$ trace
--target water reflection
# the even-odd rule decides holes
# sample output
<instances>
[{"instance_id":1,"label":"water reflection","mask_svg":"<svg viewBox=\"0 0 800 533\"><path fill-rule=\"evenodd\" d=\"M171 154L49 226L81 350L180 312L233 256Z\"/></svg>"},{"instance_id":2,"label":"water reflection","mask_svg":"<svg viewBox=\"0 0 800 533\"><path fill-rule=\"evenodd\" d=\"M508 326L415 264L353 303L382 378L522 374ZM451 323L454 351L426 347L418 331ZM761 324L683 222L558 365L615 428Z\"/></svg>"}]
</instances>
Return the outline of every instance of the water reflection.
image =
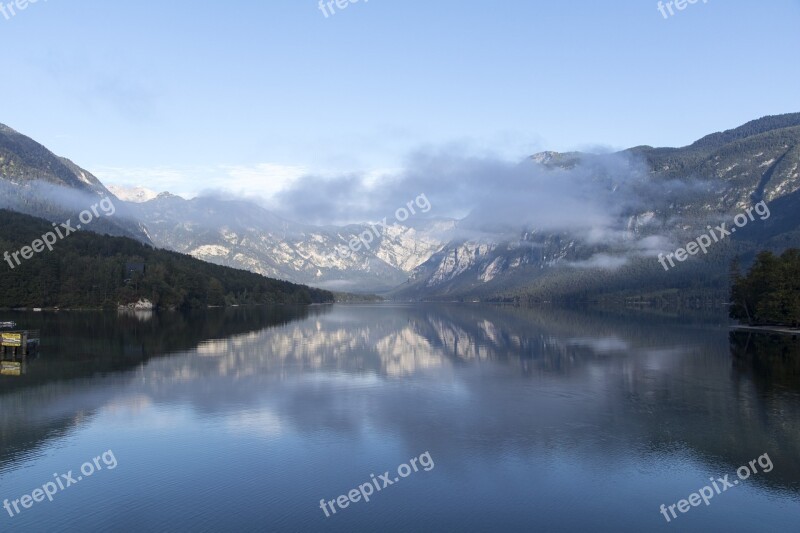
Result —
<instances>
[{"instance_id":1,"label":"water reflection","mask_svg":"<svg viewBox=\"0 0 800 533\"><path fill-rule=\"evenodd\" d=\"M322 308L281 306L277 307L255 307L187 313L164 313L146 317L133 313L19 313L15 320L22 329L39 329L43 337L39 350L25 359L25 371L14 377L0 376L0 400L5 409L0 410L0 472L10 467L19 454L31 455L48 440L62 437L79 422L119 396L116 386L131 379L126 373L138 368L140 372L153 358L194 350L206 339L257 331L269 326L283 324L323 312Z\"/></svg>"},{"instance_id":2,"label":"water reflection","mask_svg":"<svg viewBox=\"0 0 800 533\"><path fill-rule=\"evenodd\" d=\"M784 391L800 391L800 335L791 335L771 333L760 333L745 331L737 331L730 334L731 350L734 361L734 367L736 371L743 379L752 381L764 394L771 395L779 394Z\"/></svg>"},{"instance_id":3,"label":"water reflection","mask_svg":"<svg viewBox=\"0 0 800 533\"><path fill-rule=\"evenodd\" d=\"M186 424L186 411L231 439L253 438L308 446L334 438L354 446L363 439L378 439L414 453L431 449L448 464L469 470L479 461L488 465L516 457L533 464L564 454L579 465L624 465L634 458L640 470L668 463L677 453L720 475L767 451L775 464L774 472L749 483L777 494L800 492L800 371L797 340L729 334L725 317L654 317L637 314L473 306L365 306L259 309L181 315L119 316L93 314L48 317L35 326L43 332L42 357L30 363L28 374L14 381L2 380L0 475L34 450L90 424L94 416L141 420L167 428Z\"/></svg>"}]
</instances>

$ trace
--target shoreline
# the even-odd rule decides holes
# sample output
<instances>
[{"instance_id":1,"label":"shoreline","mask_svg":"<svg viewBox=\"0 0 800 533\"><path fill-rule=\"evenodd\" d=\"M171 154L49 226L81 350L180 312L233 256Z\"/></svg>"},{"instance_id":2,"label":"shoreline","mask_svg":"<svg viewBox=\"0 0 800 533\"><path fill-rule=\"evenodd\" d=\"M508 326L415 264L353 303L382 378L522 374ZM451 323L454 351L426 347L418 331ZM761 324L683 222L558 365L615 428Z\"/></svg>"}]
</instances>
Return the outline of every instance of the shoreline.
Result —
<instances>
[{"instance_id":1,"label":"shoreline","mask_svg":"<svg viewBox=\"0 0 800 533\"><path fill-rule=\"evenodd\" d=\"M794 329L784 326L752 326L734 325L729 328L735 330L750 331L766 333L777 333L795 335L800 335L800 329Z\"/></svg>"}]
</instances>

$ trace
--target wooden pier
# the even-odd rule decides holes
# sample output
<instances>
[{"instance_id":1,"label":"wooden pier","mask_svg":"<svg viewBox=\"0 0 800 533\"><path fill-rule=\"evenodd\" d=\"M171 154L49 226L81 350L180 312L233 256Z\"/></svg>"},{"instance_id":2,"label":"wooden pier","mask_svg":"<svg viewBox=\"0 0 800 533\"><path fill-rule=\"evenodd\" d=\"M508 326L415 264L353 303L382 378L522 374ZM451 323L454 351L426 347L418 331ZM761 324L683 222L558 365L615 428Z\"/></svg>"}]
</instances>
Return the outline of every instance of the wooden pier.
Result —
<instances>
[{"instance_id":1,"label":"wooden pier","mask_svg":"<svg viewBox=\"0 0 800 533\"><path fill-rule=\"evenodd\" d=\"M38 330L26 330L24 331L6 331L0 332L0 375L11 376L19 376L24 373L24 366L27 356L37 350L40 342Z\"/></svg>"}]
</instances>

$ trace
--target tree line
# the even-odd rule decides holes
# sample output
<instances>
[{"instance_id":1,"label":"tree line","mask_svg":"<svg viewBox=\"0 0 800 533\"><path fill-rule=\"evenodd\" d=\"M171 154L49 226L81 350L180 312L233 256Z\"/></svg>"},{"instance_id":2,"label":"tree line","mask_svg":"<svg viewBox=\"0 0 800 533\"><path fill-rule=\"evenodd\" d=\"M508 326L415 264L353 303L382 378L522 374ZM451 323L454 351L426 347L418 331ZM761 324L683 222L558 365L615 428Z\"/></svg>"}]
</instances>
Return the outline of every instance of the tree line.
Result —
<instances>
[{"instance_id":1,"label":"tree line","mask_svg":"<svg viewBox=\"0 0 800 533\"><path fill-rule=\"evenodd\" d=\"M778 256L768 251L759 254L747 275L741 276L737 260L731 265L731 317L752 325L777 325L795 327L800 327L800 249L791 249Z\"/></svg>"},{"instance_id":2,"label":"tree line","mask_svg":"<svg viewBox=\"0 0 800 533\"><path fill-rule=\"evenodd\" d=\"M80 231L58 242L52 252L45 250L12 269L4 262L0 263L0 308L110 308L147 299L160 309L186 309L216 306L275 303L304 304L334 302L334 295L327 291L264 277L258 274L203 262L190 256L164 250L158 250L127 237L115 237ZM47 221L7 210L0 210L0 253L21 250L53 228ZM131 271L132 265L143 265L142 269Z\"/></svg>"}]
</instances>

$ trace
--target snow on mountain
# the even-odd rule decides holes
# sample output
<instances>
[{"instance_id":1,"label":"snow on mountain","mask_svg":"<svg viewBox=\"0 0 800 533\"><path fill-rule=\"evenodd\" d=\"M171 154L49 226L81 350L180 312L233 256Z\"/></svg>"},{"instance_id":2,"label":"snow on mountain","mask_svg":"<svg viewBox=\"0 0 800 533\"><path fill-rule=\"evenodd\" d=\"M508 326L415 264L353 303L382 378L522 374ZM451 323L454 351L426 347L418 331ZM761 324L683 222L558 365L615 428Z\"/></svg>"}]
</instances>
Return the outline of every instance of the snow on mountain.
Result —
<instances>
[{"instance_id":1,"label":"snow on mountain","mask_svg":"<svg viewBox=\"0 0 800 533\"><path fill-rule=\"evenodd\" d=\"M415 221L413 228L395 223L377 231L369 224L323 227L296 223L283 219L252 202L204 197L189 200L163 193L148 201L128 204L148 231L148 235L157 246L188 254L209 262L248 270L267 276L329 289L353 292L377 292L389 290L407 281L411 271L426 261L448 241L455 222L449 220ZM348 245L353 239L364 233L372 233L374 242L352 251Z\"/></svg>"},{"instance_id":2,"label":"snow on mountain","mask_svg":"<svg viewBox=\"0 0 800 533\"><path fill-rule=\"evenodd\" d=\"M117 185L107 185L107 189L113 193L119 199L127 202L136 203L143 203L154 199L159 195L156 192L140 186L136 187L129 187Z\"/></svg>"},{"instance_id":3,"label":"snow on mountain","mask_svg":"<svg viewBox=\"0 0 800 533\"><path fill-rule=\"evenodd\" d=\"M411 282L392 293L397 298L464 298L506 296L524 291L546 300L552 295L608 290L610 285L624 289L636 278L638 287L669 288L684 282L679 275L720 279L725 286L730 255L752 253L752 248L764 249L767 236L776 252L800 240L795 208L800 199L800 113L758 119L733 130L711 135L683 148L656 148L641 146L615 154L601 154L544 152L531 156L530 163L541 166L556 181L566 171L577 168L598 180L607 181L609 193L635 195L636 201L619 213L615 226L598 239L576 234L544 232L532 227L520 227L510 238L488 243L483 240L458 239L448 243L410 275ZM740 241L729 250L726 246L733 237L713 249L716 256L688 262L681 271L666 278L654 255L668 252L708 231L709 225L727 221L762 200L775 205L771 209L785 220L751 225L753 233L745 243L741 230L735 237ZM603 159L615 157L631 162L630 168L642 168L639 178L621 186L601 172Z\"/></svg>"}]
</instances>

